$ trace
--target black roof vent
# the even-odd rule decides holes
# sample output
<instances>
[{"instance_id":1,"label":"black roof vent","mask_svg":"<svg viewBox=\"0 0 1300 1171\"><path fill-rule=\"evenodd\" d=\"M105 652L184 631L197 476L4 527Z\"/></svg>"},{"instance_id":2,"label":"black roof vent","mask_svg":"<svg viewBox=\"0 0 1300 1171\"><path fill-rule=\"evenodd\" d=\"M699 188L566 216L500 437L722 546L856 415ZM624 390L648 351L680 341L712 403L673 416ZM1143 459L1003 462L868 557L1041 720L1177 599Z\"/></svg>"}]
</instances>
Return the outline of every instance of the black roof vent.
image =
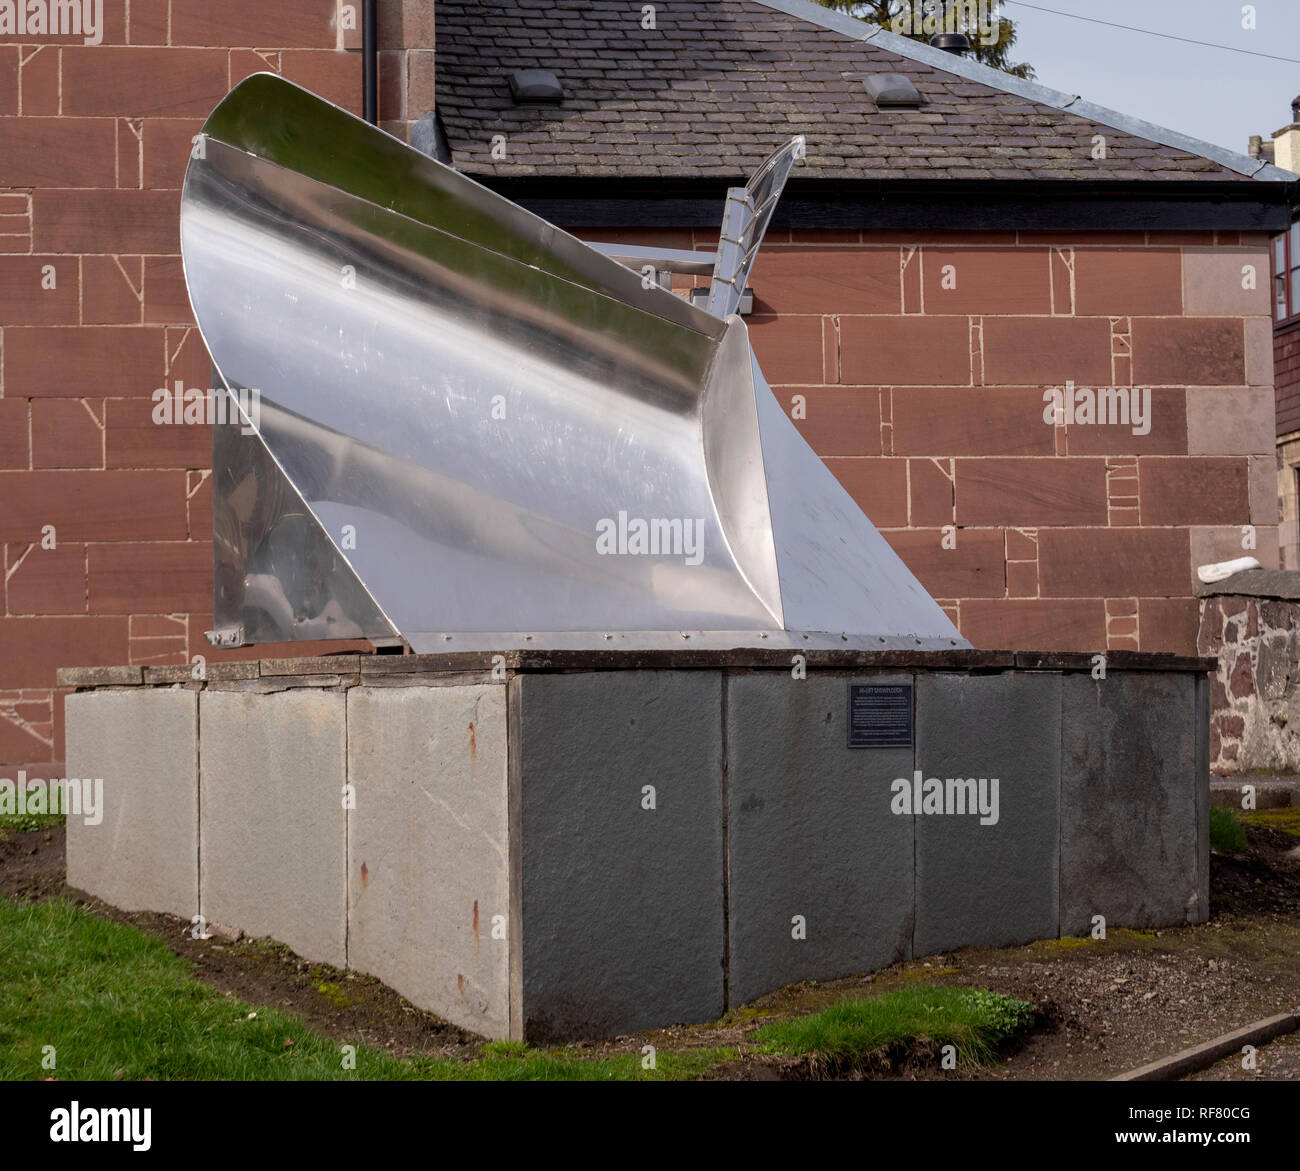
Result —
<instances>
[{"instance_id":1,"label":"black roof vent","mask_svg":"<svg viewBox=\"0 0 1300 1171\"><path fill-rule=\"evenodd\" d=\"M929 42L930 46L956 55L963 55L969 51L971 47L969 39L965 34L958 32L940 32L932 36Z\"/></svg>"},{"instance_id":2,"label":"black roof vent","mask_svg":"<svg viewBox=\"0 0 1300 1171\"><path fill-rule=\"evenodd\" d=\"M919 93L910 79L904 75L896 73L874 73L864 79L864 88L879 107L918 107L922 100Z\"/></svg>"},{"instance_id":3,"label":"black roof vent","mask_svg":"<svg viewBox=\"0 0 1300 1171\"><path fill-rule=\"evenodd\" d=\"M562 87L554 72L540 69L520 69L510 74L509 82L513 99L516 104L552 104L561 102L565 95Z\"/></svg>"}]
</instances>

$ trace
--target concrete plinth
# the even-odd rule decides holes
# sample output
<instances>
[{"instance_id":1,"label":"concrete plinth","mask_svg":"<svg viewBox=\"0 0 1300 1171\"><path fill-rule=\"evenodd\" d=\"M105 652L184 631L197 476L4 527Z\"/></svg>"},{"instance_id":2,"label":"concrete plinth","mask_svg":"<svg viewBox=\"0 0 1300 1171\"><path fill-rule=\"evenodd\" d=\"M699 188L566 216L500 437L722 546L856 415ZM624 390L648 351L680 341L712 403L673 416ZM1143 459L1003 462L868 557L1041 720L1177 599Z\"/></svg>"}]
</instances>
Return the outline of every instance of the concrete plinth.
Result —
<instances>
[{"instance_id":1,"label":"concrete plinth","mask_svg":"<svg viewBox=\"0 0 1300 1171\"><path fill-rule=\"evenodd\" d=\"M303 687L265 694L207 690L200 694L201 759L200 818L200 904L207 921L240 928L251 936L270 936L287 944L305 958L341 966L346 965L345 834L345 728L343 692Z\"/></svg>"},{"instance_id":2,"label":"concrete plinth","mask_svg":"<svg viewBox=\"0 0 1300 1171\"><path fill-rule=\"evenodd\" d=\"M1208 772L1196 768L1198 737L1196 679L1189 675L1110 674L1102 681L1077 676L1065 680L1063 689L1061 850L1061 933L1071 935L1087 934L1094 916L1103 916L1108 926L1136 927L1203 922L1208 916L1208 827L1203 849L1201 821L1208 825Z\"/></svg>"},{"instance_id":3,"label":"concrete plinth","mask_svg":"<svg viewBox=\"0 0 1300 1171\"><path fill-rule=\"evenodd\" d=\"M934 777L945 783L945 811L915 815L917 881L915 951L919 956L975 944L1007 945L1057 935L1058 899L1061 678L1050 674L1014 674L979 676L939 673L918 677L916 767L924 782ZM997 781L995 813L948 812L948 779L982 782L992 810L993 780ZM969 785L953 793L968 794Z\"/></svg>"},{"instance_id":4,"label":"concrete plinth","mask_svg":"<svg viewBox=\"0 0 1300 1171\"><path fill-rule=\"evenodd\" d=\"M835 677L813 675L800 679L789 672L738 675L728 680L728 834L730 845L730 977L732 1001L738 1003L803 978L827 979L881 967L911 956L914 908L913 819L889 813L890 780L912 772L913 749L847 750L847 686L853 683L911 683L911 676Z\"/></svg>"},{"instance_id":5,"label":"concrete plinth","mask_svg":"<svg viewBox=\"0 0 1300 1171\"><path fill-rule=\"evenodd\" d=\"M100 824L88 824L84 815L67 817L67 883L126 910L162 911L188 919L199 912L197 694L192 691L138 688L80 693L66 696L67 748L66 770L68 778L102 780L103 808Z\"/></svg>"},{"instance_id":6,"label":"concrete plinth","mask_svg":"<svg viewBox=\"0 0 1300 1171\"><path fill-rule=\"evenodd\" d=\"M75 885L124 907L170 911L281 940L307 958L373 972L418 1006L487 1036L547 1041L706 1020L787 983L864 972L910 956L1087 932L1098 914L1110 925L1146 928L1202 921L1208 912L1208 660L1111 653L1104 678L1094 679L1091 655L807 651L800 671L786 652L509 652L504 655L361 656L216 665L207 683L189 683L187 668L146 668L127 673L63 671L60 685L86 688L67 700L68 772L105 777L103 826L68 825L69 875ZM866 683L913 695L912 719L882 715L891 747L850 747L873 739L871 711L851 738L850 688Z\"/></svg>"},{"instance_id":7,"label":"concrete plinth","mask_svg":"<svg viewBox=\"0 0 1300 1171\"><path fill-rule=\"evenodd\" d=\"M512 784L517 789L519 873L514 902L522 911L521 986L522 1036L533 1042L580 1035L613 1035L673 1022L712 1019L724 1011L721 672L628 672L521 676L511 687L520 712Z\"/></svg>"},{"instance_id":8,"label":"concrete plinth","mask_svg":"<svg viewBox=\"0 0 1300 1171\"><path fill-rule=\"evenodd\" d=\"M509 1032L509 910L505 688L500 683L474 686L353 688L348 694L348 779L355 791L355 806L348 816L348 959L351 966L376 976L417 1005L431 1006L453 1023L485 1035L504 1038Z\"/></svg>"}]
</instances>

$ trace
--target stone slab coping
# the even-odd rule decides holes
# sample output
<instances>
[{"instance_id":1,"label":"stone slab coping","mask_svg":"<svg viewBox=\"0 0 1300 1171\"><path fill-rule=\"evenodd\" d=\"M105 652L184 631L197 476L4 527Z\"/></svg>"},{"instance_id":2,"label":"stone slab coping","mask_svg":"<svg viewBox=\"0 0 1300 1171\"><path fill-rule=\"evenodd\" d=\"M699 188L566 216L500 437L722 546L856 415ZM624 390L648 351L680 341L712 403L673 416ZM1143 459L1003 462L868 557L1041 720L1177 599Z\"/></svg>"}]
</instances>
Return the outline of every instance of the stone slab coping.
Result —
<instances>
[{"instance_id":1,"label":"stone slab coping","mask_svg":"<svg viewBox=\"0 0 1300 1171\"><path fill-rule=\"evenodd\" d=\"M502 666L511 672L542 672L689 669L789 669L795 652L803 656L807 670L869 670L976 671L1029 670L1068 672L1092 672L1094 653L957 650L927 651L850 651L735 648L728 650L518 650L417 655L343 653L335 655L206 663L206 682L307 679L334 675L356 683L369 678L487 672ZM190 666L179 664L160 666L99 666L59 668L57 686L76 688L170 685L196 683ZM1159 671L1203 674L1218 669L1216 658L1112 650L1105 655L1106 671Z\"/></svg>"},{"instance_id":2,"label":"stone slab coping","mask_svg":"<svg viewBox=\"0 0 1300 1171\"><path fill-rule=\"evenodd\" d=\"M1300 600L1300 571L1259 568L1242 571L1216 583L1198 583L1195 590L1197 597L1224 596L1242 596L1272 598L1282 600Z\"/></svg>"},{"instance_id":3,"label":"stone slab coping","mask_svg":"<svg viewBox=\"0 0 1300 1171\"><path fill-rule=\"evenodd\" d=\"M1256 809L1263 810L1292 807L1300 807L1300 777L1290 776L1243 774L1220 776L1211 774L1210 783L1211 803L1236 810L1240 809L1243 785L1251 785L1255 790Z\"/></svg>"}]
</instances>

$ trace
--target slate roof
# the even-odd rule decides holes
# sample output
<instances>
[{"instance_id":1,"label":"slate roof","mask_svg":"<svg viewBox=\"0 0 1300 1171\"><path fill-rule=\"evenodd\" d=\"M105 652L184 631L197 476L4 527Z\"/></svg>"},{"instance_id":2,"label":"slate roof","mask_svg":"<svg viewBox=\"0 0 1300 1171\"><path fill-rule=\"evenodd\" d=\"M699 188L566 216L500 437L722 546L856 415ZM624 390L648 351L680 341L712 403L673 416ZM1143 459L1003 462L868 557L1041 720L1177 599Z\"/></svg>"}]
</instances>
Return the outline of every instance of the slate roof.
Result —
<instances>
[{"instance_id":1,"label":"slate roof","mask_svg":"<svg viewBox=\"0 0 1300 1171\"><path fill-rule=\"evenodd\" d=\"M1016 180L1246 180L1295 178L1262 160L1234 154L919 44L800 0L658 0L655 30L642 28L642 3L629 0L437 0L437 106L458 170L483 176L740 177L795 133L807 136L804 178ZM561 106L519 106L512 99L507 76L518 68L544 68L557 74L567 93ZM878 109L861 80L875 70L909 76L925 101L918 109ZM492 137L506 135L507 158L492 159ZM1106 159L1093 159L1093 135L1106 136Z\"/></svg>"}]
</instances>

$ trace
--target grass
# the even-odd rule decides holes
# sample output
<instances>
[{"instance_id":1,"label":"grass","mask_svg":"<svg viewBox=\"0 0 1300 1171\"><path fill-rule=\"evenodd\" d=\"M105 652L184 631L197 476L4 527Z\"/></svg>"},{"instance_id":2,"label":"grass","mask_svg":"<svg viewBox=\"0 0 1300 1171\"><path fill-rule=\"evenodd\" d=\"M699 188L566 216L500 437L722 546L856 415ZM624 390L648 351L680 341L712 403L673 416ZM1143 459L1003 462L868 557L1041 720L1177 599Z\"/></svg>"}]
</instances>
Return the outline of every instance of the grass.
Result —
<instances>
[{"instance_id":1,"label":"grass","mask_svg":"<svg viewBox=\"0 0 1300 1171\"><path fill-rule=\"evenodd\" d=\"M1247 847L1245 829L1241 821L1231 809L1221 806L1211 805L1209 811L1209 834L1210 846L1213 851L1220 854L1234 854L1246 852Z\"/></svg>"},{"instance_id":2,"label":"grass","mask_svg":"<svg viewBox=\"0 0 1300 1171\"><path fill-rule=\"evenodd\" d=\"M345 1049L279 1009L255 1007L220 993L192 977L189 963L172 953L160 940L129 926L98 917L64 900L20 904L0 897L0 1080L56 1077L61 1080L331 1080L354 1079L417 1080L673 1080L694 1078L716 1063L737 1058L735 1049L716 1047L655 1054L655 1069L644 1069L641 1050L595 1057L504 1042L485 1045L476 1059L432 1058L400 1059L356 1041L354 1069L344 1069ZM42 1067L49 1045L54 1048L54 1069Z\"/></svg>"},{"instance_id":3,"label":"grass","mask_svg":"<svg viewBox=\"0 0 1300 1171\"><path fill-rule=\"evenodd\" d=\"M1284 806L1266 810L1248 812L1241 814L1240 820L1251 826L1273 828L1294 836L1300 836L1300 806Z\"/></svg>"},{"instance_id":4,"label":"grass","mask_svg":"<svg viewBox=\"0 0 1300 1171\"><path fill-rule=\"evenodd\" d=\"M257 1009L221 994L193 979L188 963L171 953L161 941L131 927L94 916L64 900L22 904L0 899L0 1079L55 1076L62 1080L156 1079L167 1080L323 1078L400 1076L400 1065L390 1056L358 1046L355 1072L344 1071L342 1050L278 1009ZM55 1069L41 1068L46 1045L55 1047Z\"/></svg>"},{"instance_id":5,"label":"grass","mask_svg":"<svg viewBox=\"0 0 1300 1171\"><path fill-rule=\"evenodd\" d=\"M47 828L64 822L65 814L40 814L24 813L22 814L0 814L0 840L4 839L12 833L20 833Z\"/></svg>"},{"instance_id":6,"label":"grass","mask_svg":"<svg viewBox=\"0 0 1300 1171\"><path fill-rule=\"evenodd\" d=\"M705 1046L658 1052L650 1069L639 1045L627 1051L595 1053L569 1048L534 1048L518 1042L488 1042L474 1058L425 1057L401 1059L357 1041L348 1046L321 1035L283 1010L250 1005L195 980L189 963L152 935L98 916L67 901L16 902L0 897L0 1081L52 1077L62 1080L292 1080L571 1081L688 1080L741 1056L734 1046ZM1004 1042L1033 1023L1036 1010L1025 1002L983 990L910 984L873 999L839 1002L811 1015L767 1024L748 1035L758 1053L805 1056L822 1068L856 1068L874 1059L956 1046L959 1065L990 1062ZM53 1069L42 1063L53 1047Z\"/></svg>"},{"instance_id":7,"label":"grass","mask_svg":"<svg viewBox=\"0 0 1300 1171\"><path fill-rule=\"evenodd\" d=\"M839 1068L856 1067L919 1048L955 1045L958 1065L991 1062L1004 1043L1033 1024L1037 1013L1032 1005L1002 994L964 987L917 986L901 988L875 999L842 1001L810 1016L768 1024L753 1034L759 1051L810 1056L816 1064Z\"/></svg>"},{"instance_id":8,"label":"grass","mask_svg":"<svg viewBox=\"0 0 1300 1171\"><path fill-rule=\"evenodd\" d=\"M1044 951L1069 951L1090 946L1098 941L1089 936L1080 937L1064 936L1059 938L1041 941L1036 945Z\"/></svg>"}]
</instances>

